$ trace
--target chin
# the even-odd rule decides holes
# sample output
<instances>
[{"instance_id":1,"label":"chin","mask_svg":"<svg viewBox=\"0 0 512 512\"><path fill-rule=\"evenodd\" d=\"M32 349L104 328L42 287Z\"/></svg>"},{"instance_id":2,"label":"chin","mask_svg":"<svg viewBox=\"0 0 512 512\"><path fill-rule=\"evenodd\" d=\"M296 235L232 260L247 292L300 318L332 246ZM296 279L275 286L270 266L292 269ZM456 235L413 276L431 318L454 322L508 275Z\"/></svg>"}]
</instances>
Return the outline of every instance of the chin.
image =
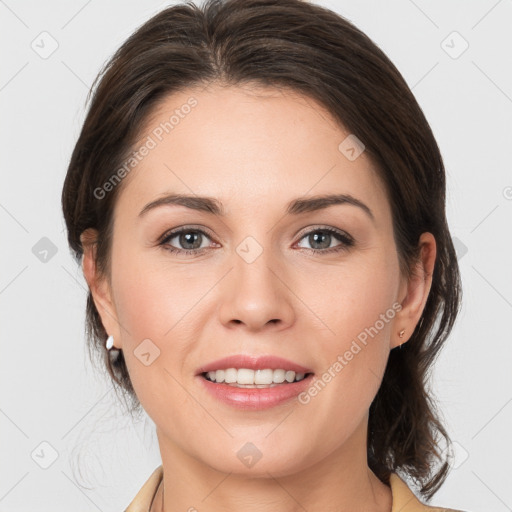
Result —
<instances>
[{"instance_id":1,"label":"chin","mask_svg":"<svg viewBox=\"0 0 512 512\"><path fill-rule=\"evenodd\" d=\"M280 443L276 443L276 439L271 439L272 433L267 439L263 433L260 437L252 436L244 436L243 441L232 439L228 446L224 445L214 453L209 446L207 459L200 457L204 462L214 469L223 473L230 473L250 476L254 478L268 478L269 474L275 477L280 477L293 474L305 468L307 464L304 459L305 453L305 445L297 440L297 444L284 446ZM310 443L307 451L311 449Z\"/></svg>"}]
</instances>

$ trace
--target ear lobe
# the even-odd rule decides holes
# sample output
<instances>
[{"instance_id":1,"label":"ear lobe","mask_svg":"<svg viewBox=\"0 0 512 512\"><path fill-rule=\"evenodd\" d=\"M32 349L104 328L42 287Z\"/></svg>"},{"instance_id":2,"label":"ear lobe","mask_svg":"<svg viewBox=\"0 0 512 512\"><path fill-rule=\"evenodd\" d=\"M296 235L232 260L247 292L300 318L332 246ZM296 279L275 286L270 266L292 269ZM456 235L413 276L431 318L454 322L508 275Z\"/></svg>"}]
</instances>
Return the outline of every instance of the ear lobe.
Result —
<instances>
[{"instance_id":1,"label":"ear lobe","mask_svg":"<svg viewBox=\"0 0 512 512\"><path fill-rule=\"evenodd\" d=\"M118 323L111 295L110 287L106 277L99 274L96 266L97 230L88 228L79 236L84 250L82 261L82 270L92 295L94 302L102 321L102 323L107 333L113 335L115 340L119 339Z\"/></svg>"},{"instance_id":2,"label":"ear lobe","mask_svg":"<svg viewBox=\"0 0 512 512\"><path fill-rule=\"evenodd\" d=\"M392 335L391 344L391 349L404 343L409 339L417 325L425 307L432 284L432 279L436 255L436 244L434 236L430 232L426 232L421 235L419 242L420 260L416 265L413 273L406 284L406 295L401 302L402 308L396 316L395 331ZM404 337L400 338L398 332L405 328L405 333Z\"/></svg>"}]
</instances>

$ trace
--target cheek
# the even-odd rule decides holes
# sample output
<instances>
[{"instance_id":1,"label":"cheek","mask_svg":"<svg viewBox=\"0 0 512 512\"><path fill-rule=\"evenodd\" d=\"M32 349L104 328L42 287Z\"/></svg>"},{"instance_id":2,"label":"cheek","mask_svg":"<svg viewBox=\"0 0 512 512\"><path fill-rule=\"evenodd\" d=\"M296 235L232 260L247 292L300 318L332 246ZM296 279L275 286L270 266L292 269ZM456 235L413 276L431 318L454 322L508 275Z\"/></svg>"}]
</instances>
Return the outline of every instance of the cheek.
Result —
<instances>
[{"instance_id":1,"label":"cheek","mask_svg":"<svg viewBox=\"0 0 512 512\"><path fill-rule=\"evenodd\" d=\"M182 289L178 279L166 280L164 272L156 270L138 260L135 266L126 256L117 273L116 296L116 307L122 334L123 351L128 372L137 397L148 414L154 419L160 419L159 414L169 409L164 406L170 402L179 405L186 399L173 377L181 381L180 369L181 363L186 355L187 346L183 338L179 337L186 319L186 309L183 304L187 302L174 288Z\"/></svg>"},{"instance_id":2,"label":"cheek","mask_svg":"<svg viewBox=\"0 0 512 512\"><path fill-rule=\"evenodd\" d=\"M116 255L116 264L112 274L117 316L120 326L125 361L134 387L140 400L147 410L165 396L173 396L173 376L181 381L182 366L188 354L200 336L201 323L196 320L198 316L204 315L204 304L200 300L207 288L204 280L191 280L190 271L185 272L185 268L166 268L165 259L142 255L119 248ZM180 395L178 386L175 398L179 403L184 397Z\"/></svg>"},{"instance_id":3,"label":"cheek","mask_svg":"<svg viewBox=\"0 0 512 512\"><path fill-rule=\"evenodd\" d=\"M186 277L180 269L166 270L165 259L155 257L148 251L147 255L143 254L133 253L120 249L117 255L116 270L113 274L116 308L119 321L125 329L123 333L131 345L139 343L146 338L154 339L157 344L161 343L164 337L172 336L172 330L182 326L188 310L198 299L198 294L191 285L190 276Z\"/></svg>"},{"instance_id":4,"label":"cheek","mask_svg":"<svg viewBox=\"0 0 512 512\"><path fill-rule=\"evenodd\" d=\"M321 356L324 373L318 376L330 390L331 398L326 401L329 407L339 407L340 402L345 407L353 407L353 413L357 415L369 406L377 390L389 356L389 341L393 328L397 305L395 292L397 275L393 267L376 261L369 265L355 265L330 282L323 306L317 304L318 311L324 311L322 319L330 330L323 329L324 335L318 338L318 352Z\"/></svg>"},{"instance_id":5,"label":"cheek","mask_svg":"<svg viewBox=\"0 0 512 512\"><path fill-rule=\"evenodd\" d=\"M394 266L385 260L379 259L375 253L375 257L355 261L345 267L330 271L327 279L323 279L322 287L325 293L321 295L318 291L318 280L314 279L315 287L306 292L309 297L315 297L312 309L319 312L319 316L328 328L326 341L338 350L342 348L353 339L359 337L363 339L370 328L375 338L387 336L390 328L390 323L395 314L395 310L392 306L396 300L396 291L398 279L398 275ZM326 348L325 354L331 352Z\"/></svg>"},{"instance_id":6,"label":"cheek","mask_svg":"<svg viewBox=\"0 0 512 512\"><path fill-rule=\"evenodd\" d=\"M165 286L162 280L155 279L155 274L149 274L140 268L133 272L127 272L120 273L118 281L115 285L116 293L116 308L119 322L125 330L122 335L124 344L127 340L130 345L136 344L147 338L158 340L167 329L171 326L173 310L170 306L168 295L164 293Z\"/></svg>"}]
</instances>

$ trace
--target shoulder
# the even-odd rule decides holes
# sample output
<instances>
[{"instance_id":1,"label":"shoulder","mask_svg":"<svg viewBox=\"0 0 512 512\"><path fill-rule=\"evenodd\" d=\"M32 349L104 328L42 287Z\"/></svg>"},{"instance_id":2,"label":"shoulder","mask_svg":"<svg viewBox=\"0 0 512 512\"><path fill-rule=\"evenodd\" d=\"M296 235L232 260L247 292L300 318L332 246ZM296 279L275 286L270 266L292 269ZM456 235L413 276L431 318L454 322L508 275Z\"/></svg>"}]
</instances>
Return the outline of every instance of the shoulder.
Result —
<instances>
[{"instance_id":1,"label":"shoulder","mask_svg":"<svg viewBox=\"0 0 512 512\"><path fill-rule=\"evenodd\" d=\"M392 494L392 508L391 512L465 512L458 509L452 509L427 505L421 502L403 480L395 473L391 473L389 482ZM156 468L130 503L124 512L146 512L149 508L159 484L163 476L163 468L161 464L160 466Z\"/></svg>"},{"instance_id":2,"label":"shoulder","mask_svg":"<svg viewBox=\"0 0 512 512\"><path fill-rule=\"evenodd\" d=\"M421 502L408 486L405 481L401 479L399 475L395 473L391 473L389 480L393 499L391 512L466 512L456 509L446 508L427 505Z\"/></svg>"},{"instance_id":3,"label":"shoulder","mask_svg":"<svg viewBox=\"0 0 512 512\"><path fill-rule=\"evenodd\" d=\"M163 466L159 465L153 472L143 485L129 505L125 508L124 512L147 512L149 509L155 495L157 489L163 477Z\"/></svg>"}]
</instances>

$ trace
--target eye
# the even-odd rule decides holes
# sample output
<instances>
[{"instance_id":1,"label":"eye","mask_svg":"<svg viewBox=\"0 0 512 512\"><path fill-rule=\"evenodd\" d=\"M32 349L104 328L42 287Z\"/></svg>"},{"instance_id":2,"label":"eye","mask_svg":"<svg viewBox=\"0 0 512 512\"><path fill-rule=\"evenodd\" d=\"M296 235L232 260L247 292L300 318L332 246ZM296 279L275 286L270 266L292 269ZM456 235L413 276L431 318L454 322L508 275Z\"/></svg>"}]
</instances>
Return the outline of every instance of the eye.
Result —
<instances>
[{"instance_id":1,"label":"eye","mask_svg":"<svg viewBox=\"0 0 512 512\"><path fill-rule=\"evenodd\" d=\"M208 247L208 243L205 247L202 243L205 238L209 238L208 234L202 230L189 227L183 227L164 234L161 238L159 244L171 252L185 254L200 254ZM172 239L177 239L176 243L182 246L183 248L176 247L170 244Z\"/></svg>"},{"instance_id":2,"label":"eye","mask_svg":"<svg viewBox=\"0 0 512 512\"><path fill-rule=\"evenodd\" d=\"M346 250L355 244L353 238L343 232L333 228L327 227L322 227L308 232L300 238L302 239L307 239L308 243L312 245L311 249L305 248L317 253L328 253ZM337 245L331 248L331 243L337 241L341 242Z\"/></svg>"}]
</instances>

